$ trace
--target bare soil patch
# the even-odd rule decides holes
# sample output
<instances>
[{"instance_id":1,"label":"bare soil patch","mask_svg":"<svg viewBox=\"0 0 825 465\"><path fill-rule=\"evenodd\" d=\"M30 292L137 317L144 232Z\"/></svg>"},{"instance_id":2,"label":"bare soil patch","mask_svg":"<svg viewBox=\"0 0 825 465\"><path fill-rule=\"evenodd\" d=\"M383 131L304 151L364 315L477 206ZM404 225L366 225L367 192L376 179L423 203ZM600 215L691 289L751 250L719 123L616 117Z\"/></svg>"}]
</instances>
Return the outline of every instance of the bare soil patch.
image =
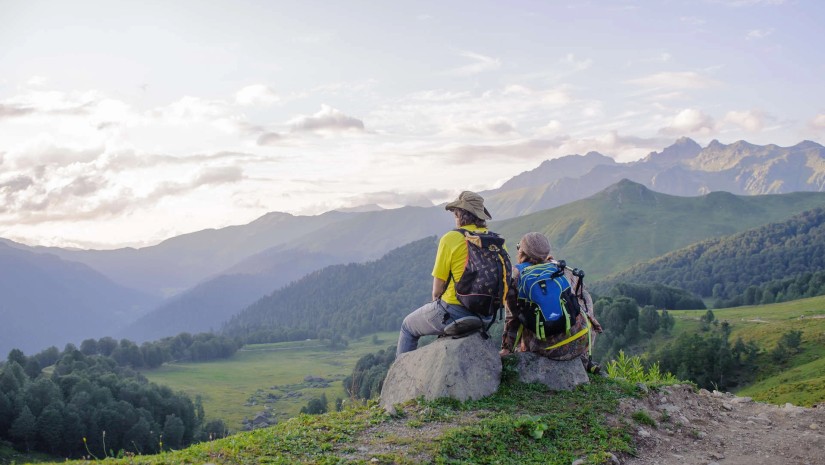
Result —
<instances>
[{"instance_id":1,"label":"bare soil patch","mask_svg":"<svg viewBox=\"0 0 825 465\"><path fill-rule=\"evenodd\" d=\"M655 427L634 422L638 456L625 458L620 461L627 465L660 465L669 464L692 465L797 465L825 465L825 407L803 408L787 404L783 407L756 402L746 397L737 397L731 394L701 390L697 393L689 386L673 386L650 394L642 399L626 399L621 404L620 413L624 418L643 417L636 412L643 411L657 423Z\"/></svg>"}]
</instances>

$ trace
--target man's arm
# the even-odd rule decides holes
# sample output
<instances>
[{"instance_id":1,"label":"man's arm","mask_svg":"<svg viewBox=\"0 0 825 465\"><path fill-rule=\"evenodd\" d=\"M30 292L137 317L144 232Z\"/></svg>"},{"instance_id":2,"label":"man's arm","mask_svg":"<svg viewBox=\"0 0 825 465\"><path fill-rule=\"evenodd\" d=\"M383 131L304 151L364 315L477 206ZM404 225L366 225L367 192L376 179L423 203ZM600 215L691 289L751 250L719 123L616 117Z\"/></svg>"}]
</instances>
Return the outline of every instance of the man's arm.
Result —
<instances>
[{"instance_id":1,"label":"man's arm","mask_svg":"<svg viewBox=\"0 0 825 465\"><path fill-rule=\"evenodd\" d=\"M433 279L432 292L432 296L433 300L437 300L443 294L447 287L447 281L434 277Z\"/></svg>"}]
</instances>

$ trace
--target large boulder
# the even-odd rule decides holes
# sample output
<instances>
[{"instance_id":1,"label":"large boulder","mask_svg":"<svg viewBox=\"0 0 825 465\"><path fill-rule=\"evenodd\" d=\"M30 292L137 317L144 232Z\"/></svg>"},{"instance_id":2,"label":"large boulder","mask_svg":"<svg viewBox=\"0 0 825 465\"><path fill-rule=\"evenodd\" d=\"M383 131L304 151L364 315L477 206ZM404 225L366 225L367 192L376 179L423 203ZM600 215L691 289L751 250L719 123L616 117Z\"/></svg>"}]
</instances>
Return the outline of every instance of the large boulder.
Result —
<instances>
[{"instance_id":1,"label":"large boulder","mask_svg":"<svg viewBox=\"0 0 825 465\"><path fill-rule=\"evenodd\" d=\"M518 380L523 383L542 383L552 390L571 390L580 384L588 383L589 379L586 371L582 363L578 358L570 361L555 361L531 352L519 352L514 355L517 361Z\"/></svg>"},{"instance_id":2,"label":"large boulder","mask_svg":"<svg viewBox=\"0 0 825 465\"><path fill-rule=\"evenodd\" d=\"M380 405L392 414L395 410L394 405L423 396L427 400L447 397L464 401L470 399L479 399L492 394L498 389L502 368L501 360L496 346L491 339L483 339L479 332L469 336L457 339L442 337L432 343L417 350L400 355L390 368L384 381L380 397Z\"/></svg>"}]
</instances>

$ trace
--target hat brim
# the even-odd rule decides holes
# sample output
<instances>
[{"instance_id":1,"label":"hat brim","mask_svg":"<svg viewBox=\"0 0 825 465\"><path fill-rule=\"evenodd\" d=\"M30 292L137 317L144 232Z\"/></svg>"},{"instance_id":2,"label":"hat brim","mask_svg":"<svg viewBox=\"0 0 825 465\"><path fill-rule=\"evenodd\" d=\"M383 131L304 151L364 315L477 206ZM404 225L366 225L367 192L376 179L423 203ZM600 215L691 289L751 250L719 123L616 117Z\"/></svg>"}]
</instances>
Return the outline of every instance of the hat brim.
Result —
<instances>
[{"instance_id":1,"label":"hat brim","mask_svg":"<svg viewBox=\"0 0 825 465\"><path fill-rule=\"evenodd\" d=\"M451 211L457 208L460 208L474 214L481 219L486 220L492 220L492 217L486 207L483 207L483 212L480 212L474 209L476 208L466 204L463 200L457 200L447 204L444 210Z\"/></svg>"}]
</instances>

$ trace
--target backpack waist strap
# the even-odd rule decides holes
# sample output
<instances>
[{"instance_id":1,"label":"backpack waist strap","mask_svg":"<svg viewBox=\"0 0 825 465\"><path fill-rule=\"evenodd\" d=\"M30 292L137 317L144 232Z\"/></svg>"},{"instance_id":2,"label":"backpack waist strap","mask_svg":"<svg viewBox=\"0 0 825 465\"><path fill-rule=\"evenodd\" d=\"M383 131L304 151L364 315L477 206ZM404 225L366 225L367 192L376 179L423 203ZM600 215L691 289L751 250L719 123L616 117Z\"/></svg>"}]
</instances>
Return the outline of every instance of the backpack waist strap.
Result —
<instances>
[{"instance_id":1,"label":"backpack waist strap","mask_svg":"<svg viewBox=\"0 0 825 465\"><path fill-rule=\"evenodd\" d=\"M591 327L589 319L585 318L587 325L583 329L571 336L564 340L549 347L545 348L545 350L551 350L560 347L569 343L583 336L589 332Z\"/></svg>"}]
</instances>

